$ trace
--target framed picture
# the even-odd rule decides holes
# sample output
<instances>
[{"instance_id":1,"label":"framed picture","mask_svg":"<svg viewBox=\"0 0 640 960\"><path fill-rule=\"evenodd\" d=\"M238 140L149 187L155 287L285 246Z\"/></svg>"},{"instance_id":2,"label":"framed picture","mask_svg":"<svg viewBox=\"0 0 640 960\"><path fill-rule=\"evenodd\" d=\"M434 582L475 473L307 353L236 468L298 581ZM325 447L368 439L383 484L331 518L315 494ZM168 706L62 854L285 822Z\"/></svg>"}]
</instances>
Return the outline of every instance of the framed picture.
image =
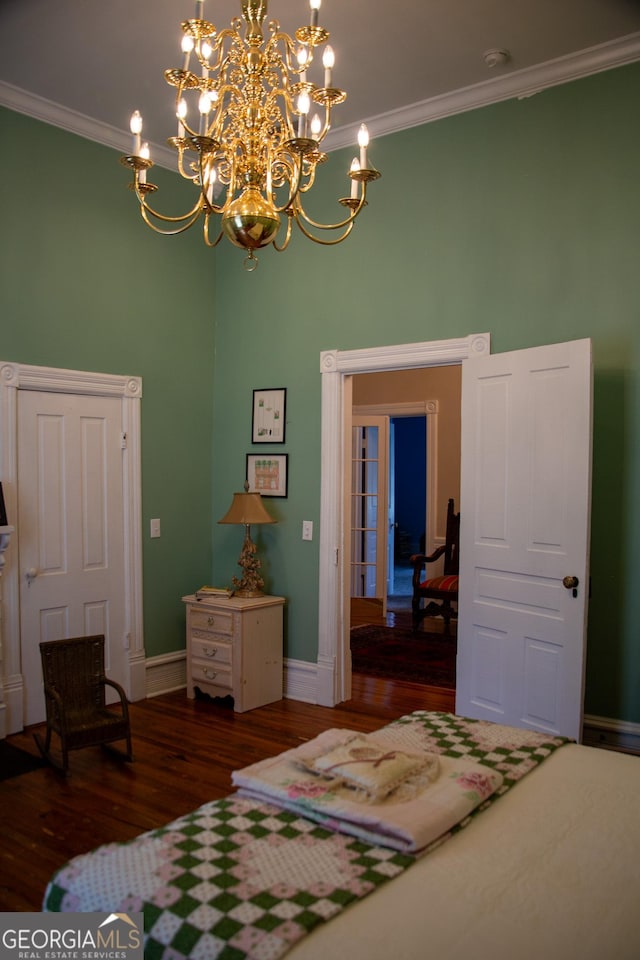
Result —
<instances>
[{"instance_id":1,"label":"framed picture","mask_svg":"<svg viewBox=\"0 0 640 960\"><path fill-rule=\"evenodd\" d=\"M264 497L287 497L288 458L288 454L246 454L246 478L249 483L249 492L258 492Z\"/></svg>"},{"instance_id":2,"label":"framed picture","mask_svg":"<svg viewBox=\"0 0 640 960\"><path fill-rule=\"evenodd\" d=\"M2 488L2 484L0 481L0 526L7 526L8 522L5 505L4 497Z\"/></svg>"},{"instance_id":3,"label":"framed picture","mask_svg":"<svg viewBox=\"0 0 640 960\"><path fill-rule=\"evenodd\" d=\"M253 391L252 443L285 443L286 387L276 389L259 389Z\"/></svg>"}]
</instances>

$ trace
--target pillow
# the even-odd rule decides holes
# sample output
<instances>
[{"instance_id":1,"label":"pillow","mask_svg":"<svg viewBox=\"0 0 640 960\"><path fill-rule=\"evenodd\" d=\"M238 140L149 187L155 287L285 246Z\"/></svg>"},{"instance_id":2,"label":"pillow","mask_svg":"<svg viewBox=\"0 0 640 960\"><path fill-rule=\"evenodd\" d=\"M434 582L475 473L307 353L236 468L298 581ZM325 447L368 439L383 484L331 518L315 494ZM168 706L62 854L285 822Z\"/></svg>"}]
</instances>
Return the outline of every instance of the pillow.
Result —
<instances>
[{"instance_id":1,"label":"pillow","mask_svg":"<svg viewBox=\"0 0 640 960\"><path fill-rule=\"evenodd\" d=\"M439 760L436 754L412 754L401 748L396 748L386 744L379 744L368 736L356 735L325 753L303 762L306 769L365 794L367 799L374 801L382 801L409 780L417 776L421 787L427 782L436 779L439 771Z\"/></svg>"}]
</instances>

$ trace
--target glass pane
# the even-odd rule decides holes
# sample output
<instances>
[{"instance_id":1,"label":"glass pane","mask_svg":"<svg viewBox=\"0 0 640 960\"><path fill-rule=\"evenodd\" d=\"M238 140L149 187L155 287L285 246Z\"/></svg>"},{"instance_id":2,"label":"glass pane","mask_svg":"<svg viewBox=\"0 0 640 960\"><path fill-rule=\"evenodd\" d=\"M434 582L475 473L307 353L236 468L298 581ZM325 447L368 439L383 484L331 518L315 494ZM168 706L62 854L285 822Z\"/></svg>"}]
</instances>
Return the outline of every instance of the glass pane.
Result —
<instances>
[{"instance_id":1,"label":"glass pane","mask_svg":"<svg viewBox=\"0 0 640 960\"><path fill-rule=\"evenodd\" d=\"M374 460L378 460L379 438L379 430L377 426L365 427L366 458Z\"/></svg>"},{"instance_id":2,"label":"glass pane","mask_svg":"<svg viewBox=\"0 0 640 960\"><path fill-rule=\"evenodd\" d=\"M368 531L363 534L364 552L364 559L367 564L375 564L377 557L377 538L376 531Z\"/></svg>"},{"instance_id":3,"label":"glass pane","mask_svg":"<svg viewBox=\"0 0 640 960\"><path fill-rule=\"evenodd\" d=\"M376 569L374 565L363 563L354 563L351 568L351 596L356 597L376 597Z\"/></svg>"},{"instance_id":4,"label":"glass pane","mask_svg":"<svg viewBox=\"0 0 640 960\"><path fill-rule=\"evenodd\" d=\"M366 462L362 464L364 476L364 491L368 494L376 494L378 491L378 461L373 462Z\"/></svg>"}]
</instances>

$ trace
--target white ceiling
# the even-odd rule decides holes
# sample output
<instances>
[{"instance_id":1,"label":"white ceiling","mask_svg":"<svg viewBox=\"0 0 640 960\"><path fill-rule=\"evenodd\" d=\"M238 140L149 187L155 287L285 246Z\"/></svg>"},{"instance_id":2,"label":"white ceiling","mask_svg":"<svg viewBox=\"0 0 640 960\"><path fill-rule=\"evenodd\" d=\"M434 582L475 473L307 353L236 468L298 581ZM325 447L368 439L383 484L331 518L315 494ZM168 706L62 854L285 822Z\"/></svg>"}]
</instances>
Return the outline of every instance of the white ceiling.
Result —
<instances>
[{"instance_id":1,"label":"white ceiling","mask_svg":"<svg viewBox=\"0 0 640 960\"><path fill-rule=\"evenodd\" d=\"M330 148L353 142L358 124L366 120L374 137L433 119L514 96L531 95L545 87L640 59L640 0L379 0L323 0L319 22L329 30L336 55L333 83L347 91L347 101L335 110ZM0 103L123 151L129 149L128 120L133 109L139 109L145 119L144 136L153 148L175 132L174 91L163 79L164 68L180 66L180 21L195 16L195 0L0 0ZM287 33L308 22L308 0L271 0L267 19L278 19ZM205 0L204 15L221 30L240 14L240 0ZM487 67L483 54L495 48L509 50L510 58L504 66ZM162 164L171 151L156 147L153 158Z\"/></svg>"}]
</instances>

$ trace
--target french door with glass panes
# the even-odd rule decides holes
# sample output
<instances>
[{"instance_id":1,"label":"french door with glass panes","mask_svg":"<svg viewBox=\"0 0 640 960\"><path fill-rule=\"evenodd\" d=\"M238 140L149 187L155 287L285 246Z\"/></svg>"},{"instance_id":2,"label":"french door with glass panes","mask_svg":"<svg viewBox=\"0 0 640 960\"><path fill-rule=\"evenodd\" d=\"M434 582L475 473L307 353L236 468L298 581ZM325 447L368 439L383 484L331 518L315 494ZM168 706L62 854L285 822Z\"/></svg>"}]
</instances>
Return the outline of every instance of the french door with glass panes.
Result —
<instances>
[{"instance_id":1,"label":"french door with glass panes","mask_svg":"<svg viewBox=\"0 0 640 960\"><path fill-rule=\"evenodd\" d=\"M352 426L351 476L351 527L350 590L352 598L367 599L379 604L381 616L386 616L387 543L388 535L388 467L389 445L389 418L379 416L353 417Z\"/></svg>"}]
</instances>

